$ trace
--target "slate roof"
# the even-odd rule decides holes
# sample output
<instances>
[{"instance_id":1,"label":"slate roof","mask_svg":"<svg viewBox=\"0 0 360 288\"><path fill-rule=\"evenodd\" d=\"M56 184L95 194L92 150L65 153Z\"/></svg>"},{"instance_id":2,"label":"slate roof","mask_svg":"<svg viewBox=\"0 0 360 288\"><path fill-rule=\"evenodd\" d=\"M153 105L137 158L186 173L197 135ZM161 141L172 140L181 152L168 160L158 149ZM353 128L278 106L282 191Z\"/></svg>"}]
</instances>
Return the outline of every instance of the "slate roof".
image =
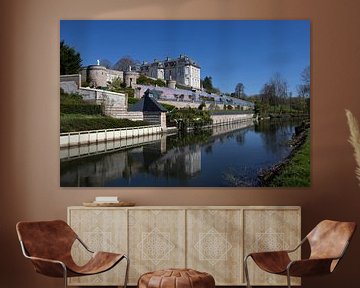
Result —
<instances>
[{"instance_id":1,"label":"slate roof","mask_svg":"<svg viewBox=\"0 0 360 288\"><path fill-rule=\"evenodd\" d=\"M146 112L167 112L167 109L166 109L152 97L147 93L145 93L145 94L138 102L134 104L129 107L128 111L135 112L135 111Z\"/></svg>"}]
</instances>

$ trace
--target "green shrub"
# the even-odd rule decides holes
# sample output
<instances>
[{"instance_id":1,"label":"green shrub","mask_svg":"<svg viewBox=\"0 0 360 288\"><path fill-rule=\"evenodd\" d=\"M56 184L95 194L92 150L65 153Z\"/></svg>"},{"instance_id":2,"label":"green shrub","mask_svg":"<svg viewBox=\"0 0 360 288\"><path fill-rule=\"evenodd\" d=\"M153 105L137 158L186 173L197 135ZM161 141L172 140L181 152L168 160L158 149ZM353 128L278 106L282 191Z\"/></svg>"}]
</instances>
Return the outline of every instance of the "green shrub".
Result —
<instances>
[{"instance_id":1,"label":"green shrub","mask_svg":"<svg viewBox=\"0 0 360 288\"><path fill-rule=\"evenodd\" d=\"M176 88L186 90L192 91L192 88L188 86L179 84L177 82L176 87Z\"/></svg>"},{"instance_id":2,"label":"green shrub","mask_svg":"<svg viewBox=\"0 0 360 288\"><path fill-rule=\"evenodd\" d=\"M60 120L60 133L69 132L86 131L91 130L110 129L114 128L135 127L149 125L149 123L142 121L132 121L128 119L118 119L106 116L83 115L77 114L62 114Z\"/></svg>"},{"instance_id":3,"label":"green shrub","mask_svg":"<svg viewBox=\"0 0 360 288\"><path fill-rule=\"evenodd\" d=\"M131 105L137 103L140 99L132 97L128 97L128 105Z\"/></svg>"},{"instance_id":4,"label":"green shrub","mask_svg":"<svg viewBox=\"0 0 360 288\"><path fill-rule=\"evenodd\" d=\"M102 109L101 105L87 104L60 104L60 112L64 114L76 114L95 115L101 115L102 113Z\"/></svg>"},{"instance_id":5,"label":"green shrub","mask_svg":"<svg viewBox=\"0 0 360 288\"><path fill-rule=\"evenodd\" d=\"M208 125L212 123L212 120L210 115L208 111L201 110L189 108L185 108L183 109L179 109L172 111L173 112L167 114L167 120L170 124L175 122L180 129L186 129L187 127L200 128L204 126Z\"/></svg>"},{"instance_id":6,"label":"green shrub","mask_svg":"<svg viewBox=\"0 0 360 288\"><path fill-rule=\"evenodd\" d=\"M171 111L177 108L176 107L176 106L170 104L160 103L158 103L162 105L160 106L162 106L166 109L168 110L166 111Z\"/></svg>"},{"instance_id":7,"label":"green shrub","mask_svg":"<svg viewBox=\"0 0 360 288\"><path fill-rule=\"evenodd\" d=\"M63 90L60 90L60 104L88 104L83 100L81 95L77 93L67 94L69 93L64 93Z\"/></svg>"},{"instance_id":8,"label":"green shrub","mask_svg":"<svg viewBox=\"0 0 360 288\"><path fill-rule=\"evenodd\" d=\"M155 86L164 87L166 86L166 82L160 79L156 79L156 80L149 78L144 75L140 75L136 82L141 85L148 85Z\"/></svg>"}]
</instances>

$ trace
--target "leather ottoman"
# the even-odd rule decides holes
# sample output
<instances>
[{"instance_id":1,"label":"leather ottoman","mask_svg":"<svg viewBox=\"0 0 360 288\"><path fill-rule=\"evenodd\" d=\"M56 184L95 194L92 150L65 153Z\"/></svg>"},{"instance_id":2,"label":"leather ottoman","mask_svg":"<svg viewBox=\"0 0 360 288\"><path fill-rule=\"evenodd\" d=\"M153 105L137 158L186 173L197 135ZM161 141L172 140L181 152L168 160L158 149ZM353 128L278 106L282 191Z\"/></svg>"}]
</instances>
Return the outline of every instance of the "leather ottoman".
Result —
<instances>
[{"instance_id":1,"label":"leather ottoman","mask_svg":"<svg viewBox=\"0 0 360 288\"><path fill-rule=\"evenodd\" d=\"M167 270L162 270L151 272L146 273L141 276L138 281L138 288L215 288L215 281L212 275L204 272L200 272L195 270L189 269L165 269Z\"/></svg>"}]
</instances>

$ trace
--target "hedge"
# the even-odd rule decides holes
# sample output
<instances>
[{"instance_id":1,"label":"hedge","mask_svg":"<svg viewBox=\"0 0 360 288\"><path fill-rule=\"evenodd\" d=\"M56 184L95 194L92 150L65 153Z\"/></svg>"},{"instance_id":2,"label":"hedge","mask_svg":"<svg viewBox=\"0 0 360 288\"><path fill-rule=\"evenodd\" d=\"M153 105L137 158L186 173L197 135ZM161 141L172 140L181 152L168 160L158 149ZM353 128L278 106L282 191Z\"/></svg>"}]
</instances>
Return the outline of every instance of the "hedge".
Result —
<instances>
[{"instance_id":1,"label":"hedge","mask_svg":"<svg viewBox=\"0 0 360 288\"><path fill-rule=\"evenodd\" d=\"M64 114L77 114L96 115L101 115L102 113L102 109L101 105L91 104L60 104L60 112Z\"/></svg>"},{"instance_id":2,"label":"hedge","mask_svg":"<svg viewBox=\"0 0 360 288\"><path fill-rule=\"evenodd\" d=\"M73 115L68 115L64 114L66 115L61 115L60 122L60 133L69 132L85 131L92 130L108 129L117 128L132 127L145 126L150 124L143 121L132 121L128 119L118 119L106 116L95 116L77 115L71 114Z\"/></svg>"}]
</instances>

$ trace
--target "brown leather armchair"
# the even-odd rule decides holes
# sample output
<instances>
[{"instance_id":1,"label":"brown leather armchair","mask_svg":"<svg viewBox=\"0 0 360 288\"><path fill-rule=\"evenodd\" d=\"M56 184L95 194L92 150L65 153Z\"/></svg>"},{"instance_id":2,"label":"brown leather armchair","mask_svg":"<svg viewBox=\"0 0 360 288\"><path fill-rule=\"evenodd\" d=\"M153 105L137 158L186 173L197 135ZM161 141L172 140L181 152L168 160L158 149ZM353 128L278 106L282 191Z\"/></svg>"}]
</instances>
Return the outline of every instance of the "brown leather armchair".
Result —
<instances>
[{"instance_id":1,"label":"brown leather armchair","mask_svg":"<svg viewBox=\"0 0 360 288\"><path fill-rule=\"evenodd\" d=\"M356 223L352 222L341 222L328 220L324 220L317 225L301 242L297 247L291 250L281 251L275 251L251 253L244 258L244 269L247 287L251 287L249 277L247 263L248 258L251 257L258 266L263 270L270 273L282 275L286 275L287 279L288 287L291 288L290 276L299 277L321 275L328 274L334 271L335 268L343 256L356 229ZM295 251L307 241L309 243L311 251L310 257L306 259L292 261L288 254Z\"/></svg>"},{"instance_id":2,"label":"brown leather armchair","mask_svg":"<svg viewBox=\"0 0 360 288\"><path fill-rule=\"evenodd\" d=\"M127 263L125 275L124 288L126 288L128 276L129 259L126 255L106 252L93 252L86 246L66 222L58 219L53 221L27 222L21 222L17 223L16 228L23 254L26 258L30 259L36 271L46 276L64 278L64 286L67 287L67 277L71 277L86 276L101 273L109 270L118 264L121 260L125 259ZM71 248L76 239L80 242L88 252L92 254L91 258L84 266L78 266L74 261L71 255Z\"/></svg>"}]
</instances>

